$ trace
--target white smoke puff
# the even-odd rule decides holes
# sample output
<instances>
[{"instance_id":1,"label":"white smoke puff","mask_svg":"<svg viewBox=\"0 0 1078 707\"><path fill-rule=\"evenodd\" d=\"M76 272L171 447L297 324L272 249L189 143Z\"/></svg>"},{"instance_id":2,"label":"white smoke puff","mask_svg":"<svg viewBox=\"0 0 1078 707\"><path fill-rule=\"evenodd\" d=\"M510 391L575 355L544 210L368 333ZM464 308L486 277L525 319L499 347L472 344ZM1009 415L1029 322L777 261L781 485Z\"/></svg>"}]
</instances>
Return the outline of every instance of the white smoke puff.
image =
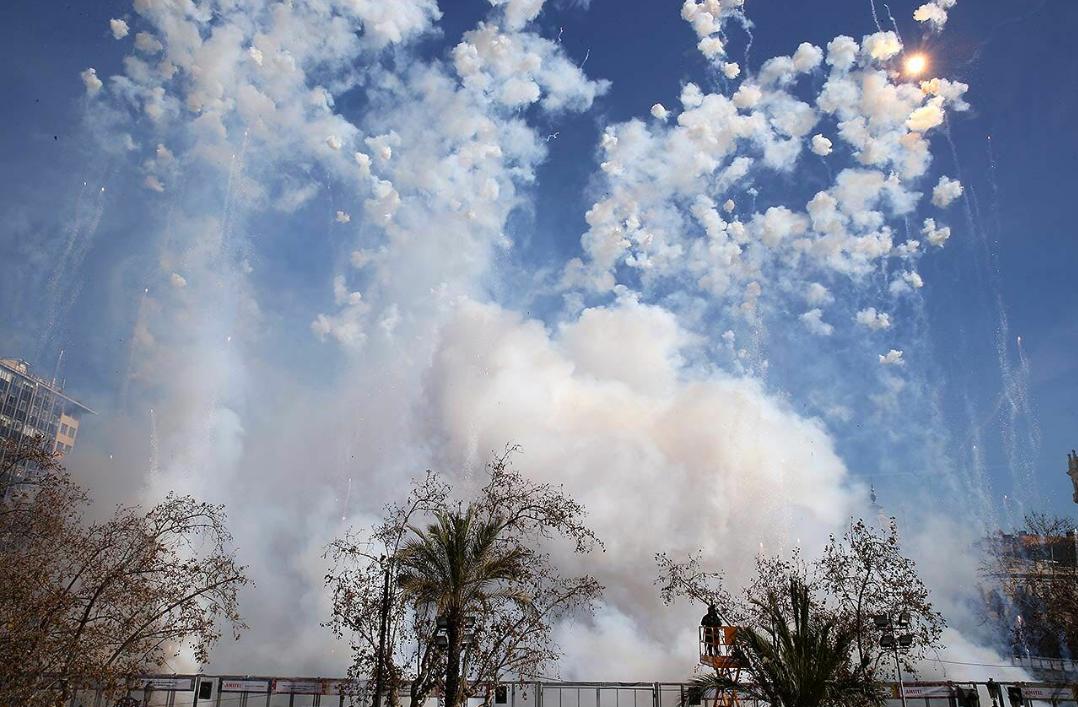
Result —
<instances>
[{"instance_id":1,"label":"white smoke puff","mask_svg":"<svg viewBox=\"0 0 1078 707\"><path fill-rule=\"evenodd\" d=\"M732 213L736 207L735 202L731 199L727 199L723 205L723 209L728 213Z\"/></svg>"},{"instance_id":2,"label":"white smoke puff","mask_svg":"<svg viewBox=\"0 0 1078 707\"><path fill-rule=\"evenodd\" d=\"M350 214L346 212L341 210L337 210L335 216L335 220L337 223L346 224L350 222L351 218Z\"/></svg>"},{"instance_id":3,"label":"white smoke puff","mask_svg":"<svg viewBox=\"0 0 1078 707\"><path fill-rule=\"evenodd\" d=\"M335 135L330 135L325 139L326 144L332 149L336 151L341 149L343 145L342 139Z\"/></svg>"},{"instance_id":4,"label":"white smoke puff","mask_svg":"<svg viewBox=\"0 0 1078 707\"><path fill-rule=\"evenodd\" d=\"M818 67L823 62L823 51L818 47L807 42L805 42L799 45L792 58L794 67L799 73L807 73Z\"/></svg>"},{"instance_id":5,"label":"white smoke puff","mask_svg":"<svg viewBox=\"0 0 1078 707\"><path fill-rule=\"evenodd\" d=\"M164 186L157 177L151 174L146 176L142 184L147 188L158 193L164 192Z\"/></svg>"},{"instance_id":6,"label":"white smoke puff","mask_svg":"<svg viewBox=\"0 0 1078 707\"><path fill-rule=\"evenodd\" d=\"M389 2L363 0L340 3L341 8L354 15L363 29L363 40L378 47L393 43L398 43L428 30L441 15L436 0L396 0ZM520 0L509 0L511 4L522 4ZM342 23L343 27L351 31L347 23Z\"/></svg>"},{"instance_id":7,"label":"white smoke puff","mask_svg":"<svg viewBox=\"0 0 1078 707\"><path fill-rule=\"evenodd\" d=\"M698 107L703 103L703 94L700 88L694 83L689 82L682 89L680 96L680 101L686 109L690 109Z\"/></svg>"},{"instance_id":8,"label":"white smoke puff","mask_svg":"<svg viewBox=\"0 0 1078 707\"><path fill-rule=\"evenodd\" d=\"M922 5L915 10L913 17L916 21L930 24L933 31L938 32L942 30L948 19L948 13L941 5L935 2L930 2Z\"/></svg>"},{"instance_id":9,"label":"white smoke puff","mask_svg":"<svg viewBox=\"0 0 1078 707\"><path fill-rule=\"evenodd\" d=\"M166 94L165 88L159 86L155 86L144 96L143 105L143 110L147 117L155 122L160 121L165 114L174 103Z\"/></svg>"},{"instance_id":10,"label":"white smoke puff","mask_svg":"<svg viewBox=\"0 0 1078 707\"><path fill-rule=\"evenodd\" d=\"M735 333L731 330L725 330L721 336L722 340L728 345L733 345L735 341L736 337Z\"/></svg>"},{"instance_id":11,"label":"white smoke puff","mask_svg":"<svg viewBox=\"0 0 1078 707\"><path fill-rule=\"evenodd\" d=\"M346 278L342 275L336 275L333 280L333 290L335 302L340 305L350 305L359 304L362 300L362 294L357 291L350 291L347 286Z\"/></svg>"},{"instance_id":12,"label":"white smoke puff","mask_svg":"<svg viewBox=\"0 0 1078 707\"><path fill-rule=\"evenodd\" d=\"M826 62L840 72L845 72L852 68L856 60L857 55L860 50L858 43L852 38L844 35L840 35L828 43Z\"/></svg>"},{"instance_id":13,"label":"white smoke puff","mask_svg":"<svg viewBox=\"0 0 1078 707\"><path fill-rule=\"evenodd\" d=\"M828 289L822 284L813 282L807 285L805 293L805 301L811 305L817 305L826 304L832 302L834 298Z\"/></svg>"},{"instance_id":14,"label":"white smoke puff","mask_svg":"<svg viewBox=\"0 0 1078 707\"><path fill-rule=\"evenodd\" d=\"M103 85L102 81L98 77L95 68L88 68L79 73L88 94L93 95L99 92Z\"/></svg>"},{"instance_id":15,"label":"white smoke puff","mask_svg":"<svg viewBox=\"0 0 1078 707\"><path fill-rule=\"evenodd\" d=\"M741 74L741 68L739 64L735 62L723 62L720 68L723 74L728 79L735 79Z\"/></svg>"},{"instance_id":16,"label":"white smoke puff","mask_svg":"<svg viewBox=\"0 0 1078 707\"><path fill-rule=\"evenodd\" d=\"M400 137L396 133L391 131L390 133L373 137L368 137L364 141L368 146L376 157L382 162L387 162L392 158L393 152L393 145L400 144Z\"/></svg>"},{"instance_id":17,"label":"white smoke puff","mask_svg":"<svg viewBox=\"0 0 1078 707\"><path fill-rule=\"evenodd\" d=\"M905 271L897 274L890 284L888 289L891 294L896 296L922 288L925 283L918 273L914 271Z\"/></svg>"},{"instance_id":18,"label":"white smoke puff","mask_svg":"<svg viewBox=\"0 0 1078 707\"><path fill-rule=\"evenodd\" d=\"M906 127L912 131L919 132L924 132L942 124L944 120L943 101L942 97L937 96L933 98L925 105L913 111L910 115L906 122Z\"/></svg>"},{"instance_id":19,"label":"white smoke puff","mask_svg":"<svg viewBox=\"0 0 1078 707\"><path fill-rule=\"evenodd\" d=\"M942 176L933 190L932 202L936 207L945 208L962 195L963 191L963 187L959 180L953 180L946 176Z\"/></svg>"},{"instance_id":20,"label":"white smoke puff","mask_svg":"<svg viewBox=\"0 0 1078 707\"><path fill-rule=\"evenodd\" d=\"M118 40L122 39L129 34L129 27L126 21L122 19L110 19L109 25L113 37Z\"/></svg>"},{"instance_id":21,"label":"white smoke puff","mask_svg":"<svg viewBox=\"0 0 1078 707\"><path fill-rule=\"evenodd\" d=\"M931 218L926 218L923 224L922 233L930 244L941 248L951 235L951 228L941 225L937 226L935 220Z\"/></svg>"},{"instance_id":22,"label":"white smoke puff","mask_svg":"<svg viewBox=\"0 0 1078 707\"><path fill-rule=\"evenodd\" d=\"M499 99L505 106L516 107L526 106L536 102L541 98L542 94L541 88L535 81L525 78L514 77L505 81L499 94Z\"/></svg>"},{"instance_id":23,"label":"white smoke puff","mask_svg":"<svg viewBox=\"0 0 1078 707\"><path fill-rule=\"evenodd\" d=\"M364 177L371 177L371 159L369 155L361 152L355 152L354 158L360 170L360 174Z\"/></svg>"},{"instance_id":24,"label":"white smoke puff","mask_svg":"<svg viewBox=\"0 0 1078 707\"><path fill-rule=\"evenodd\" d=\"M912 258L920 252L920 243L918 240L910 239L896 246L893 252L896 257L905 258Z\"/></svg>"},{"instance_id":25,"label":"white smoke puff","mask_svg":"<svg viewBox=\"0 0 1078 707\"><path fill-rule=\"evenodd\" d=\"M855 316L855 322L872 330L882 330L889 329L892 325L889 314L883 312L879 312L873 307L868 307L857 312Z\"/></svg>"},{"instance_id":26,"label":"white smoke puff","mask_svg":"<svg viewBox=\"0 0 1078 707\"><path fill-rule=\"evenodd\" d=\"M904 365L903 351L900 350L890 349L887 354L877 356L881 365L896 366Z\"/></svg>"},{"instance_id":27,"label":"white smoke puff","mask_svg":"<svg viewBox=\"0 0 1078 707\"><path fill-rule=\"evenodd\" d=\"M162 165L167 165L173 162L175 158L172 152L163 144L158 144L155 150L155 160Z\"/></svg>"},{"instance_id":28,"label":"white smoke puff","mask_svg":"<svg viewBox=\"0 0 1078 707\"><path fill-rule=\"evenodd\" d=\"M506 28L512 30L519 30L536 18L542 9L545 0L489 0L491 5L503 7Z\"/></svg>"},{"instance_id":29,"label":"white smoke puff","mask_svg":"<svg viewBox=\"0 0 1078 707\"><path fill-rule=\"evenodd\" d=\"M947 104L955 111L966 111L971 107L963 98L969 88L967 84L942 78L934 78L921 82L920 87L924 94L942 97Z\"/></svg>"},{"instance_id":30,"label":"white smoke puff","mask_svg":"<svg viewBox=\"0 0 1078 707\"><path fill-rule=\"evenodd\" d=\"M891 31L878 32L866 37L863 43L863 50L873 59L877 61L887 61L902 51L902 44L895 32Z\"/></svg>"},{"instance_id":31,"label":"white smoke puff","mask_svg":"<svg viewBox=\"0 0 1078 707\"><path fill-rule=\"evenodd\" d=\"M146 32L138 32L135 36L134 45L135 49L146 54L156 54L163 50L163 46L159 40L151 34ZM165 77L170 79L170 75Z\"/></svg>"},{"instance_id":32,"label":"white smoke puff","mask_svg":"<svg viewBox=\"0 0 1078 707\"><path fill-rule=\"evenodd\" d=\"M170 283L173 288L180 289L186 288L187 284L187 280L181 275L173 271L170 276Z\"/></svg>"},{"instance_id":33,"label":"white smoke puff","mask_svg":"<svg viewBox=\"0 0 1078 707\"><path fill-rule=\"evenodd\" d=\"M822 336L830 336L834 329L832 325L822 320L822 310L817 307L800 315L799 319L809 332L815 335Z\"/></svg>"},{"instance_id":34,"label":"white smoke puff","mask_svg":"<svg viewBox=\"0 0 1078 707\"><path fill-rule=\"evenodd\" d=\"M264 56L262 51L254 46L248 47L247 53L249 57L256 65L261 66L263 65Z\"/></svg>"},{"instance_id":35,"label":"white smoke puff","mask_svg":"<svg viewBox=\"0 0 1078 707\"><path fill-rule=\"evenodd\" d=\"M785 207L769 207L762 216L758 215L753 218L751 225L754 231L758 233L762 243L773 248L793 236L799 236L805 233L809 225L809 221L802 213L796 213Z\"/></svg>"},{"instance_id":36,"label":"white smoke puff","mask_svg":"<svg viewBox=\"0 0 1078 707\"><path fill-rule=\"evenodd\" d=\"M666 121L670 114L668 110L660 103L655 103L651 109L651 115L657 119L662 121Z\"/></svg>"},{"instance_id":37,"label":"white smoke puff","mask_svg":"<svg viewBox=\"0 0 1078 707\"><path fill-rule=\"evenodd\" d=\"M760 88L754 84L746 82L742 84L734 94L732 98L733 103L739 108L744 109L750 109L758 104L762 98L763 94Z\"/></svg>"},{"instance_id":38,"label":"white smoke puff","mask_svg":"<svg viewBox=\"0 0 1078 707\"><path fill-rule=\"evenodd\" d=\"M496 23L481 23L477 29L467 32L452 52L454 66L466 87L510 107L519 107L539 102L546 110L554 112L570 108L576 110L589 108L596 96L607 91L610 82L589 80L576 64L567 57L561 45L531 33L504 32Z\"/></svg>"},{"instance_id":39,"label":"white smoke puff","mask_svg":"<svg viewBox=\"0 0 1078 707\"><path fill-rule=\"evenodd\" d=\"M831 140L821 134L813 135L811 142L811 149L814 154L821 156L828 156L832 151L833 144Z\"/></svg>"},{"instance_id":40,"label":"white smoke puff","mask_svg":"<svg viewBox=\"0 0 1078 707\"><path fill-rule=\"evenodd\" d=\"M698 48L706 58L713 59L725 56L725 44L719 36L711 36L701 39L698 43Z\"/></svg>"},{"instance_id":41,"label":"white smoke puff","mask_svg":"<svg viewBox=\"0 0 1078 707\"><path fill-rule=\"evenodd\" d=\"M372 198L365 201L365 208L375 222L383 224L389 223L392 219L400 205L401 201L399 194L390 181L376 179L372 187Z\"/></svg>"}]
</instances>

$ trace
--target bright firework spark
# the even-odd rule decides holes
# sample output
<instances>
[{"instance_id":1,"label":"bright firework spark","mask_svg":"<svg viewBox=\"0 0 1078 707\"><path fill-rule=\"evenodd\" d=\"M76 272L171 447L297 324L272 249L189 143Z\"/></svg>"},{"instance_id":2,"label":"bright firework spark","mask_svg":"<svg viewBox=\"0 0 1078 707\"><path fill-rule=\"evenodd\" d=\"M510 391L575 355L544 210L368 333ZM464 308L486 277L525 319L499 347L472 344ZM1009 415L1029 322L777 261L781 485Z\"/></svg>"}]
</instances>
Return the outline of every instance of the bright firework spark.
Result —
<instances>
[{"instance_id":1,"label":"bright firework spark","mask_svg":"<svg viewBox=\"0 0 1078 707\"><path fill-rule=\"evenodd\" d=\"M907 76L915 77L921 75L926 70L928 62L927 57L923 54L918 53L910 55L905 59L904 66L904 71Z\"/></svg>"}]
</instances>

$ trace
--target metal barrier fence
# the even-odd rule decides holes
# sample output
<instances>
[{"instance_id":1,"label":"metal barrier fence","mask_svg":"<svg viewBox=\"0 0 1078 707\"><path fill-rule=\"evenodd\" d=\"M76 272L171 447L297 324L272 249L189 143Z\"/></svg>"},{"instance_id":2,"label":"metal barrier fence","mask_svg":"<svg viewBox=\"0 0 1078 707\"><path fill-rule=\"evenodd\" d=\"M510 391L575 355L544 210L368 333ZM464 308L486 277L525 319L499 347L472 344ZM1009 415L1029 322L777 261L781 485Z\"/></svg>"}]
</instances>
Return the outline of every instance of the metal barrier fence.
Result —
<instances>
[{"instance_id":1,"label":"metal barrier fence","mask_svg":"<svg viewBox=\"0 0 1078 707\"><path fill-rule=\"evenodd\" d=\"M337 679L252 676L167 675L143 677L126 695L107 699L99 690L78 690L67 707L338 707L372 705L366 684ZM487 696L492 707L682 707L687 685L679 683L554 682L503 683L504 692ZM971 703L959 701L959 689L965 690L965 697L975 694L982 707L1078 707L1078 685L1043 683L996 683L999 689L991 692L986 682L906 682L900 695L898 684L890 684L891 698L885 701L890 707L967 707ZM741 707L766 707L764 702L742 693L735 702ZM730 707L721 701L706 699L700 707ZM469 699L469 707L482 707L483 697ZM422 707L438 707L439 701L432 697ZM408 695L401 695L401 707L408 707Z\"/></svg>"}]
</instances>

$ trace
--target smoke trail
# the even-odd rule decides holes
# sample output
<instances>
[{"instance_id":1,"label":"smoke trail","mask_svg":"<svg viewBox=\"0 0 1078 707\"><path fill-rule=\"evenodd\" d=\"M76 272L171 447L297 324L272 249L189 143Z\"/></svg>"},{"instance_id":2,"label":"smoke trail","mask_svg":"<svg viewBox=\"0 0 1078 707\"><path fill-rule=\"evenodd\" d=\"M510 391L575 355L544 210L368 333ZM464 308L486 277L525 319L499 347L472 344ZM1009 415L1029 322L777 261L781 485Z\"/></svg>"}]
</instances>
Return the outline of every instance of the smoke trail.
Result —
<instances>
[{"instance_id":1,"label":"smoke trail","mask_svg":"<svg viewBox=\"0 0 1078 707\"><path fill-rule=\"evenodd\" d=\"M878 17L876 8L875 4L875 0L869 0L871 15L875 26L878 32L883 32L881 23Z\"/></svg>"},{"instance_id":2,"label":"smoke trail","mask_svg":"<svg viewBox=\"0 0 1078 707\"><path fill-rule=\"evenodd\" d=\"M975 190L971 187L961 198L968 231L974 238L976 260L980 265L978 272L988 290L996 321L994 336L996 359L1001 381L1003 407L999 423L1003 449L1011 479L1012 492L1011 497L1019 510L1013 514L1018 520L1039 498L1034 469L1040 446L1039 426L1030 400L1028 366L1023 367L1021 360L1017 372L1013 364L1010 349L1011 336L1000 284L1000 268L997 251L989 241L986 227L981 224ZM957 149L948 129L945 133L957 174L961 177L962 171ZM998 188L992 177L993 197L996 202L992 212L998 210Z\"/></svg>"},{"instance_id":3,"label":"smoke trail","mask_svg":"<svg viewBox=\"0 0 1078 707\"><path fill-rule=\"evenodd\" d=\"M45 287L45 325L41 330L36 354L39 359L47 358L48 351L57 347L57 339L67 316L82 290L83 280L79 273L104 214L105 204L105 186L95 189L92 195L88 214L83 214L83 200L87 184L84 180L77 196L73 213L62 252L54 262L54 266Z\"/></svg>"},{"instance_id":4,"label":"smoke trail","mask_svg":"<svg viewBox=\"0 0 1078 707\"><path fill-rule=\"evenodd\" d=\"M887 3L884 3L884 7L887 14L888 18L891 23L893 30L898 38L899 42L902 43L903 41L899 29L895 20ZM877 19L877 26L879 29L879 23Z\"/></svg>"}]
</instances>

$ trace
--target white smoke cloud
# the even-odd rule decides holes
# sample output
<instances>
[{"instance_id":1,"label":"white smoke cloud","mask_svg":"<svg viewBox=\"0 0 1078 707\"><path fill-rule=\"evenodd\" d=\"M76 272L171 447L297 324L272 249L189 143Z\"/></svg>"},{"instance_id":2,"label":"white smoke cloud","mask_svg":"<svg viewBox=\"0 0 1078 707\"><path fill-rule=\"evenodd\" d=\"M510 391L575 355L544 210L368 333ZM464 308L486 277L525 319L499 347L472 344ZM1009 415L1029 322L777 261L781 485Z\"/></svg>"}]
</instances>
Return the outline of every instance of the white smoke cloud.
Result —
<instances>
[{"instance_id":1,"label":"white smoke cloud","mask_svg":"<svg viewBox=\"0 0 1078 707\"><path fill-rule=\"evenodd\" d=\"M162 51L163 45L153 35L146 32L138 32L135 36L134 47L139 51L146 54L156 54Z\"/></svg>"},{"instance_id":2,"label":"white smoke cloud","mask_svg":"<svg viewBox=\"0 0 1078 707\"><path fill-rule=\"evenodd\" d=\"M679 676L684 670L684 623L672 622L654 591L652 556L656 551L690 552L702 544L709 563L725 568L734 581L745 578L760 543L771 549L791 548L798 536L805 545L822 543L827 533L863 502L864 488L851 484L820 423L799 417L764 392L757 381L686 370L684 350L693 341L669 311L627 299L611 307L591 308L553 334L540 324L495 306L463 300L444 329L428 379L433 402L430 433L447 438L451 466L481 464L486 451L514 438L524 446L517 465L533 477L561 482L589 508L589 520L608 544L604 554L579 560L608 585L607 606L593 625L573 624L569 646L611 644L627 622L634 627L637 650L660 658L646 674ZM615 666L596 659L571 670L572 676L625 677ZM628 527L623 519L641 514L665 520L661 539L645 526ZM750 543L721 543L725 527L755 541ZM610 490L629 482L638 492L612 497ZM781 444L756 446L763 439L782 439ZM798 474L783 473L793 463ZM664 493L648 493L659 483Z\"/></svg>"},{"instance_id":3,"label":"white smoke cloud","mask_svg":"<svg viewBox=\"0 0 1078 707\"><path fill-rule=\"evenodd\" d=\"M864 507L865 489L847 473L825 425L764 383L767 325L788 312L793 338L816 347L845 334L862 302L890 272L907 292L920 284L912 242L896 243L890 222L916 214L934 128L906 126L918 109L958 110L964 91L957 84L895 85L885 66L900 48L892 33L829 42L826 53L809 43L766 63L729 96L685 83L679 112L604 126L596 191L579 254L560 274L567 307L540 322L495 302L518 237L510 215L527 203L549 145L531 122L589 109L610 84L586 75L559 45L527 29L544 7L540 0L492 0L493 13L433 62L407 44L437 31L434 1L273 4L208 0L197 7L138 2L134 51L108 85L111 106L150 133L133 143L148 178L169 183L169 220L157 236L158 278L184 291L157 298L146 292L133 337L132 396L154 401L156 470L146 495L174 487L228 503L239 546L259 585L243 598L251 633L238 646L222 645L214 659L227 671L320 673L342 670L346 649L330 655L319 549L350 520L362 524L425 466L451 472L460 484L509 440L524 445L518 465L534 478L563 484L586 505L608 552L582 561L611 588L594 622L559 628L573 677L683 677L694 645L692 609L660 609L652 582L654 552L704 550L707 561L743 581L761 544L770 552L818 545ZM290 283L248 277L276 238L324 238L340 251L338 265L322 263L318 302L295 302L296 312L262 312ZM681 7L705 54L731 80L741 67L724 59L724 22L747 24L741 0L689 0ZM835 178L813 194L786 198L765 188L774 175L787 182L824 132L853 149L836 151ZM342 362L296 372L293 358L272 355L282 339L313 360ZM362 115L344 114L334 101L359 85L366 94ZM271 237L252 232L266 209L274 209ZM842 403L828 400L829 419L851 419ZM356 226L332 230L325 209L332 202L336 221ZM858 350L876 377L875 348ZM903 352L891 350L879 362L900 366ZM627 517L663 523L662 535ZM710 360L712 342L732 364Z\"/></svg>"},{"instance_id":4,"label":"white smoke cloud","mask_svg":"<svg viewBox=\"0 0 1078 707\"><path fill-rule=\"evenodd\" d=\"M809 304L814 305L825 304L834 301L834 297L823 284L813 282L808 284L805 294L805 299Z\"/></svg>"},{"instance_id":5,"label":"white smoke cloud","mask_svg":"<svg viewBox=\"0 0 1078 707\"><path fill-rule=\"evenodd\" d=\"M866 37L862 44L862 49L868 56L877 61L885 61L890 59L898 54L902 51L902 44L896 33L892 31L874 33Z\"/></svg>"},{"instance_id":6,"label":"white smoke cloud","mask_svg":"<svg viewBox=\"0 0 1078 707\"><path fill-rule=\"evenodd\" d=\"M859 324L873 330L883 330L891 328L892 324L889 313L879 312L873 307L868 307L857 312L855 316L855 321Z\"/></svg>"},{"instance_id":7,"label":"white smoke cloud","mask_svg":"<svg viewBox=\"0 0 1078 707\"><path fill-rule=\"evenodd\" d=\"M88 94L91 95L98 93L103 85L102 81L98 78L95 68L88 68L79 74L81 78Z\"/></svg>"},{"instance_id":8,"label":"white smoke cloud","mask_svg":"<svg viewBox=\"0 0 1078 707\"><path fill-rule=\"evenodd\" d=\"M938 207L945 208L962 195L963 191L963 187L960 181L951 179L946 176L942 176L933 190L932 199L932 203Z\"/></svg>"},{"instance_id":9,"label":"white smoke cloud","mask_svg":"<svg viewBox=\"0 0 1078 707\"><path fill-rule=\"evenodd\" d=\"M937 226L935 220L931 218L926 218L923 223L922 232L928 242L934 246L941 248L951 235L951 228L941 225Z\"/></svg>"},{"instance_id":10,"label":"white smoke cloud","mask_svg":"<svg viewBox=\"0 0 1078 707\"><path fill-rule=\"evenodd\" d=\"M830 336L834 331L834 327L822 319L823 314L821 309L815 308L800 315L799 319L808 331L813 334L819 336Z\"/></svg>"},{"instance_id":11,"label":"white smoke cloud","mask_svg":"<svg viewBox=\"0 0 1078 707\"><path fill-rule=\"evenodd\" d=\"M948 19L948 10L952 8L957 4L957 0L933 0L918 7L915 11L913 16L916 21L929 24L934 32L941 32Z\"/></svg>"},{"instance_id":12,"label":"white smoke cloud","mask_svg":"<svg viewBox=\"0 0 1078 707\"><path fill-rule=\"evenodd\" d=\"M664 121L669 117L670 113L661 103L657 103L652 106L651 111L652 116L659 120Z\"/></svg>"},{"instance_id":13,"label":"white smoke cloud","mask_svg":"<svg viewBox=\"0 0 1078 707\"><path fill-rule=\"evenodd\" d=\"M879 363L886 366L900 366L905 365L904 352L900 350L891 349L885 354L879 355Z\"/></svg>"},{"instance_id":14,"label":"white smoke cloud","mask_svg":"<svg viewBox=\"0 0 1078 707\"><path fill-rule=\"evenodd\" d=\"M828 156L832 151L832 141L820 134L817 134L813 136L811 143L811 150L816 154L820 156Z\"/></svg>"},{"instance_id":15,"label":"white smoke cloud","mask_svg":"<svg viewBox=\"0 0 1078 707\"><path fill-rule=\"evenodd\" d=\"M491 5L503 8L506 28L512 30L520 30L528 23L536 18L541 11L545 0L489 0Z\"/></svg>"},{"instance_id":16,"label":"white smoke cloud","mask_svg":"<svg viewBox=\"0 0 1078 707\"><path fill-rule=\"evenodd\" d=\"M129 29L127 22L122 19L114 19L116 18L110 20L109 25L112 36L118 40L122 39L128 35Z\"/></svg>"},{"instance_id":17,"label":"white smoke cloud","mask_svg":"<svg viewBox=\"0 0 1078 707\"><path fill-rule=\"evenodd\" d=\"M580 110L588 108L596 97L608 90L609 82L588 80L562 52L554 42L530 33L506 33L496 25L482 24L476 29L465 33L463 41L453 49L453 59L457 72L466 86L507 107L518 108L542 101L544 109L554 112L565 110ZM519 0L509 0L506 13L512 14L514 7L530 5ZM509 22L510 29L519 23Z\"/></svg>"},{"instance_id":18,"label":"white smoke cloud","mask_svg":"<svg viewBox=\"0 0 1078 707\"><path fill-rule=\"evenodd\" d=\"M698 48L704 56L716 61L724 58L726 54L723 30L725 23L732 18L744 19L743 11L744 0L685 0L682 6L681 13L682 18L689 22L699 39Z\"/></svg>"}]
</instances>

